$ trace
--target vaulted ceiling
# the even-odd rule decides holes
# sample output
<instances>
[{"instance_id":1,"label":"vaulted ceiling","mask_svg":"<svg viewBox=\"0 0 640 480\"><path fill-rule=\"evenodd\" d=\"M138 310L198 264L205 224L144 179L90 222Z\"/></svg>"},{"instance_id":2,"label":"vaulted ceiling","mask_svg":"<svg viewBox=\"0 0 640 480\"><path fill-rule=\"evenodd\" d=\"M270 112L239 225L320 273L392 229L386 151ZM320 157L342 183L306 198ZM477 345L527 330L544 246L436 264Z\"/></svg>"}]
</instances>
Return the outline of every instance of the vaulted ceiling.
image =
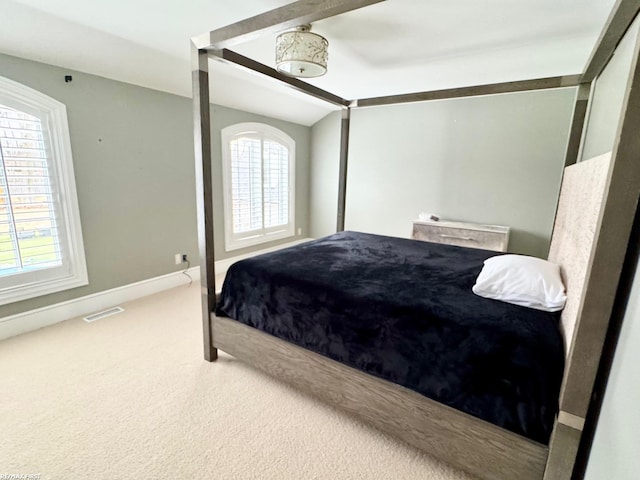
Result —
<instances>
[{"instance_id":1,"label":"vaulted ceiling","mask_svg":"<svg viewBox=\"0 0 640 480\"><path fill-rule=\"evenodd\" d=\"M349 99L581 73L614 4L613 0L489 0L389 0L315 23L312 29L329 39L329 70L326 76L308 82ZM191 94L190 38L289 3L289 0L111 0L107 2L89 2L85 0L0 0L3 22L0 32L0 52L186 96ZM212 61L212 102L311 126L330 111L331 107L251 74ZM275 35L266 35L234 48L241 53L273 67Z\"/></svg>"}]
</instances>

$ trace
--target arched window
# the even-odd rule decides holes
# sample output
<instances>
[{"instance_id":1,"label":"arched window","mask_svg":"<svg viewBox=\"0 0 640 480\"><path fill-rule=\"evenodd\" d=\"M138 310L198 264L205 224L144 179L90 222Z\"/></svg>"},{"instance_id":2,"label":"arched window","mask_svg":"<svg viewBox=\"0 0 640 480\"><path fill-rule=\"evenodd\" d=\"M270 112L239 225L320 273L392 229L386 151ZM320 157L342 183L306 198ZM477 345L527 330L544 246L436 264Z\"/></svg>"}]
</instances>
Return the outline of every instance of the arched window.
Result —
<instances>
[{"instance_id":1,"label":"arched window","mask_svg":"<svg viewBox=\"0 0 640 480\"><path fill-rule=\"evenodd\" d=\"M241 123L224 128L221 133L222 138L225 230L225 247L227 251L261 243L294 235L295 141L285 133L269 125L258 123Z\"/></svg>"},{"instance_id":2,"label":"arched window","mask_svg":"<svg viewBox=\"0 0 640 480\"><path fill-rule=\"evenodd\" d=\"M88 284L75 184L66 111L64 104L19 83L0 77L0 304L5 304Z\"/></svg>"}]
</instances>

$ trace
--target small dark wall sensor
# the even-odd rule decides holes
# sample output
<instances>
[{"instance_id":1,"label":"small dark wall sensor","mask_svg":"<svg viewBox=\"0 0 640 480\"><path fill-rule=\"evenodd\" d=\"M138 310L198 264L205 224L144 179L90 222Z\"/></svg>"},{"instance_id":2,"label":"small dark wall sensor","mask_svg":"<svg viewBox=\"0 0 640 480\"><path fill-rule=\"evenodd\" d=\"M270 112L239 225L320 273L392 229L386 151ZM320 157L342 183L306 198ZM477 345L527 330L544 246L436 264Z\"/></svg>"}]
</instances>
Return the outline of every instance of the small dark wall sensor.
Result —
<instances>
[{"instance_id":1,"label":"small dark wall sensor","mask_svg":"<svg viewBox=\"0 0 640 480\"><path fill-rule=\"evenodd\" d=\"M65 75L64 79L66 84L67 83L72 82L72 76L70 75Z\"/></svg>"}]
</instances>

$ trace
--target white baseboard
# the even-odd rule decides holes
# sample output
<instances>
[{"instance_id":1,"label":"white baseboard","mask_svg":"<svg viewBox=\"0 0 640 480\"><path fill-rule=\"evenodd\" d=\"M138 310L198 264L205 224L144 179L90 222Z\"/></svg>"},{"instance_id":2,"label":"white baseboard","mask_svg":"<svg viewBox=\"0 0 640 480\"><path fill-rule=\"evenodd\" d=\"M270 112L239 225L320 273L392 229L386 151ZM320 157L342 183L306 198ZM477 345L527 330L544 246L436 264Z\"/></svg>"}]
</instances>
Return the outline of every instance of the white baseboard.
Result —
<instances>
[{"instance_id":1,"label":"white baseboard","mask_svg":"<svg viewBox=\"0 0 640 480\"><path fill-rule=\"evenodd\" d=\"M187 284L189 280L181 271L172 273L97 293L14 315L0 319L0 340L41 328L69 319L103 310L110 307L179 286ZM215 270L217 274L225 273L230 266L238 260L277 250L311 240L311 238L305 238L277 246L215 262ZM200 267L193 267L186 271L194 280L198 281L200 277Z\"/></svg>"},{"instance_id":2,"label":"white baseboard","mask_svg":"<svg viewBox=\"0 0 640 480\"><path fill-rule=\"evenodd\" d=\"M181 271L179 271L116 288L14 315L0 319L0 340L57 323L68 319L95 312L123 303L179 286L188 284L189 280ZM198 266L186 270L188 274L197 281L200 275Z\"/></svg>"}]
</instances>

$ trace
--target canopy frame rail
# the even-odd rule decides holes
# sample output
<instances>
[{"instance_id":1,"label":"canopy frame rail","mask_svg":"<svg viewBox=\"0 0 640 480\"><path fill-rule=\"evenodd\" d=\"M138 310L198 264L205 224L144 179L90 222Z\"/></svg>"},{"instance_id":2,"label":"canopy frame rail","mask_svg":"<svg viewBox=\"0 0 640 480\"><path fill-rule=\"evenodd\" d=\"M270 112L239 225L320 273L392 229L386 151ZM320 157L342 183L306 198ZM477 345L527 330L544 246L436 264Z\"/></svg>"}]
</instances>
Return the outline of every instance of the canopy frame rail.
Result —
<instances>
[{"instance_id":1,"label":"canopy frame rail","mask_svg":"<svg viewBox=\"0 0 640 480\"><path fill-rule=\"evenodd\" d=\"M640 11L640 0L618 0L615 5L588 60L587 65L581 79L581 83L590 83L603 71L618 45L637 16Z\"/></svg>"},{"instance_id":2,"label":"canopy frame rail","mask_svg":"<svg viewBox=\"0 0 640 480\"><path fill-rule=\"evenodd\" d=\"M193 38L192 41L195 47L200 50L221 50L253 39L270 32L278 32L332 17L378 3L385 0L300 0L223 27Z\"/></svg>"},{"instance_id":3,"label":"canopy frame rail","mask_svg":"<svg viewBox=\"0 0 640 480\"><path fill-rule=\"evenodd\" d=\"M242 69L250 72L259 74L275 81L277 81L296 91L301 92L337 106L344 108L348 107L351 103L350 101L307 83L296 78L285 75L268 66L228 49L208 51L210 58Z\"/></svg>"},{"instance_id":4,"label":"canopy frame rail","mask_svg":"<svg viewBox=\"0 0 640 480\"><path fill-rule=\"evenodd\" d=\"M414 102L428 101L476 96L490 95L556 88L574 87L579 85L581 78L580 74L572 75L542 78L483 85L463 87L440 90L419 92L404 94L360 99L352 102L352 107L369 107Z\"/></svg>"}]
</instances>

